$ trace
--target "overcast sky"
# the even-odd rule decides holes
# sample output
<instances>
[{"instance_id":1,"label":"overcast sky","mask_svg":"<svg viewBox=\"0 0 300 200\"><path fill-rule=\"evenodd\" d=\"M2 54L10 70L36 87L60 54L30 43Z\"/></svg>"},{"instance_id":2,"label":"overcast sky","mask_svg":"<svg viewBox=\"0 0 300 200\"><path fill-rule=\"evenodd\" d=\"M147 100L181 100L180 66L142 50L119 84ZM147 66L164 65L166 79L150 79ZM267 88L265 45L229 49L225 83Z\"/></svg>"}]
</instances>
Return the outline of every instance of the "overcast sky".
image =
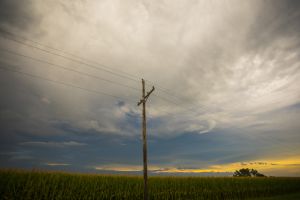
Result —
<instances>
[{"instance_id":1,"label":"overcast sky","mask_svg":"<svg viewBox=\"0 0 300 200\"><path fill-rule=\"evenodd\" d=\"M300 176L300 36L300 2L289 0L245 0L204 1L158 0L78 0L74 1L60 0L43 1L33 0L0 0L0 93L0 168L30 168L93 172L136 172L142 170L141 108L136 105L141 97L141 78L145 78L147 91L154 85L155 90L147 101L149 170L153 173L196 173L203 174L217 172L228 174L243 167L255 168L268 175L287 176Z\"/></svg>"}]
</instances>

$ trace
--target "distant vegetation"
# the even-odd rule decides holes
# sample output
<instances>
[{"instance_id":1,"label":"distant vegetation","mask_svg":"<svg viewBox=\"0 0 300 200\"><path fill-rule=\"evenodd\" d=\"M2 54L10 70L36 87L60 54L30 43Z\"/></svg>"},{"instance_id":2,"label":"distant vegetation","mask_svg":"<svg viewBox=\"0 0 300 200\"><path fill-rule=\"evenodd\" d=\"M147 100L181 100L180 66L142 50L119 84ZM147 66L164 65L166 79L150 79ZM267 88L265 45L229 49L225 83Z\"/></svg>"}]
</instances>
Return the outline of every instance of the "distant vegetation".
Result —
<instances>
[{"instance_id":1,"label":"distant vegetation","mask_svg":"<svg viewBox=\"0 0 300 200\"><path fill-rule=\"evenodd\" d=\"M253 169L250 170L249 168L245 168L238 170L234 172L233 176L236 177L266 177L266 176L258 172L257 170Z\"/></svg>"},{"instance_id":2,"label":"distant vegetation","mask_svg":"<svg viewBox=\"0 0 300 200\"><path fill-rule=\"evenodd\" d=\"M7 170L0 170L0 199L23 199L34 200L43 199L45 200L52 199L120 199L127 200L142 199L143 195L143 181L142 177L134 176L114 176L94 175L72 174L57 172L41 172L35 171L31 172ZM205 177L150 177L149 182L149 200L170 199L239 199L243 199L281 195L288 194L299 193L300 189L300 178L241 178L227 177L221 178Z\"/></svg>"}]
</instances>

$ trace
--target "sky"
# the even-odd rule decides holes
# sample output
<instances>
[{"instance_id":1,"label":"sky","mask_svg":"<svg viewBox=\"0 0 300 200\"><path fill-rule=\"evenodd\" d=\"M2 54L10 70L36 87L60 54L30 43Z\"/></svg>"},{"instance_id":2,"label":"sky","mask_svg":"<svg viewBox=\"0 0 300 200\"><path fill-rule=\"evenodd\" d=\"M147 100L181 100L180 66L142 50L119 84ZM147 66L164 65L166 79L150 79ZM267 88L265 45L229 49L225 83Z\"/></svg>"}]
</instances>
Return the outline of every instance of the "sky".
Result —
<instances>
[{"instance_id":1,"label":"sky","mask_svg":"<svg viewBox=\"0 0 300 200\"><path fill-rule=\"evenodd\" d=\"M113 173L138 174L142 171L141 106L136 106L142 95L141 78L145 79L147 92L154 86L156 88L147 101L148 168L151 175L197 175L230 176L236 170L243 168L253 168L269 176L300 176L300 25L300 2L291 0L226 0L222 1L178 0L50 0L45 1L31 0L0 0L0 168L12 168L58 170L94 173Z\"/></svg>"}]
</instances>

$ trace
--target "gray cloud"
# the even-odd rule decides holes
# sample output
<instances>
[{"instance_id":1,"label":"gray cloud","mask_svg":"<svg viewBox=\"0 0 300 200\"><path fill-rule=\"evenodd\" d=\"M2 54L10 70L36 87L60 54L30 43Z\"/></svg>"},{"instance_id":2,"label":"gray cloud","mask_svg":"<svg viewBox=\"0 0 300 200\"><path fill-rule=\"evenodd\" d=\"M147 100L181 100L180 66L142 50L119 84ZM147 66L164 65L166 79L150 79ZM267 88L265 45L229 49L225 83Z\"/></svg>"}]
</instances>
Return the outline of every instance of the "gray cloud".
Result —
<instances>
[{"instance_id":1,"label":"gray cloud","mask_svg":"<svg viewBox=\"0 0 300 200\"><path fill-rule=\"evenodd\" d=\"M299 3L294 1L224 1L220 2L192 1L45 1L32 0L27 2L7 1L0 1L0 28L53 47L108 66L115 72L134 74L136 82L75 62L80 58L68 55L74 60L67 59L14 42L10 38L16 38L1 31L0 47L80 71L101 77L136 88L141 88L139 77L145 77L148 89L152 84L148 80L152 81L156 88L154 95L149 98L148 109L148 134L159 144L166 138L178 138L185 134L211 134L224 131L234 142L246 138L259 141L260 155L271 156L272 143L284 147L289 143L297 147L299 138L296 134L299 129L297 121L299 111L298 107L289 108L300 102L299 90L300 48L299 32L300 24ZM47 141L46 138L22 138L28 135L35 137L64 136L70 134L92 134L138 138L140 133L140 109L135 105L141 95L139 91L126 88L37 62L0 51L1 67L11 68L15 64L15 69L34 74L56 81L61 81L93 90L101 91L121 98L112 98L12 73L1 71L2 95L0 108L1 116L1 138L11 147L21 143L28 148L31 141ZM259 153L253 152L247 147L240 156L239 151L240 145L224 152L235 154L231 156L210 152L206 161L215 158L215 162L244 162L243 156L257 159ZM192 166L201 163L192 155L198 144L194 144L190 149L178 149L173 146L175 153L168 152L160 159L171 158L174 164L187 165L176 160L176 156L181 156L182 160ZM160 90L160 87L170 89L169 93L180 97L171 96ZM284 131L286 140L278 141ZM8 132L15 137L9 142ZM66 55L59 50L54 53ZM34 43L20 39L27 44ZM72 137L63 141L73 141ZM270 138L260 143L263 138ZM179 155L179 150L185 153ZM263 148L264 144L270 148Z\"/></svg>"},{"instance_id":2,"label":"gray cloud","mask_svg":"<svg viewBox=\"0 0 300 200\"><path fill-rule=\"evenodd\" d=\"M34 7L34 2L30 0L23 1L13 0L1 0L0 3L0 22L1 26L5 26L11 28L16 28L20 30L23 30L37 24L40 16L36 13L36 11Z\"/></svg>"},{"instance_id":3,"label":"gray cloud","mask_svg":"<svg viewBox=\"0 0 300 200\"><path fill-rule=\"evenodd\" d=\"M300 16L299 8L300 6L299 2L291 1L292 0L284 1L277 0L273 1L265 1L259 9L258 15L256 17L257 20L259 20L258 23L253 23L250 29L249 34L249 38L253 38L249 42L249 46L252 50L256 51L262 48L264 49L269 46L275 41L284 38L293 38L297 37L297 34L300 30L299 22ZM296 40L294 45L297 46L299 45L299 41Z\"/></svg>"},{"instance_id":4,"label":"gray cloud","mask_svg":"<svg viewBox=\"0 0 300 200\"><path fill-rule=\"evenodd\" d=\"M62 142L52 142L46 141L48 142L40 141L30 141L26 142L20 143L20 145L39 146L46 147L78 147L87 145L87 144L79 142L74 141Z\"/></svg>"}]
</instances>

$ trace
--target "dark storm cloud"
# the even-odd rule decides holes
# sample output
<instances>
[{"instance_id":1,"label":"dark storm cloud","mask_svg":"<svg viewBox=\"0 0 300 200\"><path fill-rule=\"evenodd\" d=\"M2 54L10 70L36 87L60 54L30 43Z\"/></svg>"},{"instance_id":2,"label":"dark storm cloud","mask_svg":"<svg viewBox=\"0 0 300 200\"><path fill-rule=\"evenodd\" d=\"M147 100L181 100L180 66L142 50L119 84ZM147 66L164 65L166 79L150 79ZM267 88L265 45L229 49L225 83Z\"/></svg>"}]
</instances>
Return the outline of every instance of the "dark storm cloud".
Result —
<instances>
[{"instance_id":1,"label":"dark storm cloud","mask_svg":"<svg viewBox=\"0 0 300 200\"><path fill-rule=\"evenodd\" d=\"M245 160L245 161L258 158L258 154L254 151L265 151L263 144L258 142L254 143L254 141L249 138L234 131L222 131L212 131L211 133L199 135L200 134L188 133L175 138L163 139L157 139L157 142L149 142L149 158L151 163L156 164L163 163L167 164L168 163L177 166L185 166L184 168L190 167L197 168L206 167L212 164L226 164L234 162L237 160ZM273 151L271 148L266 151Z\"/></svg>"},{"instance_id":2,"label":"dark storm cloud","mask_svg":"<svg viewBox=\"0 0 300 200\"><path fill-rule=\"evenodd\" d=\"M20 0L1 0L0 3L0 25L3 26L7 26L10 28L26 29L33 25L37 25L36 24L39 20L39 16L36 12L36 10L32 7L34 6L32 1L30 0L18 1Z\"/></svg>"},{"instance_id":3,"label":"dark storm cloud","mask_svg":"<svg viewBox=\"0 0 300 200\"><path fill-rule=\"evenodd\" d=\"M56 169L56 166L64 166L65 169L77 169L77 171L93 171L95 166L100 165L98 164L104 165L112 163L118 163L122 164L127 163L132 163L136 164L140 163L141 159L139 148L141 143L138 140L125 137L116 137L106 134L100 134L92 131L88 132L82 129L81 134L75 133L68 133L61 135L40 136L36 135L22 133L18 133L18 140L11 144L10 145L15 147L12 149L3 149L0 154L0 162L1 166L14 167L12 166L27 167L36 167Z\"/></svg>"},{"instance_id":4,"label":"dark storm cloud","mask_svg":"<svg viewBox=\"0 0 300 200\"><path fill-rule=\"evenodd\" d=\"M0 105L1 111L1 120L0 122L2 130L0 134L4 136L10 136L14 134L7 134L9 133L21 131L35 133L42 133L46 134L53 131L48 124L49 120L50 120L49 116L52 111L51 107L44 96L36 90L33 84L34 83L27 79L23 77L20 80L20 75L5 71L1 69L1 83L7 87L0 87L2 97ZM4 63L0 63L0 67L8 68Z\"/></svg>"},{"instance_id":5,"label":"dark storm cloud","mask_svg":"<svg viewBox=\"0 0 300 200\"><path fill-rule=\"evenodd\" d=\"M258 13L255 20L251 26L247 38L250 39L246 42L250 51L254 51L263 50L273 45L272 43L277 40L281 39L288 38L294 39L294 44L292 44L292 48L293 47L299 48L299 44L300 42L299 38L300 26L300 2L291 0L284 1L280 0L276 0L272 1L264 1L263 5L258 9ZM288 50L293 50L291 49L285 49Z\"/></svg>"}]
</instances>

